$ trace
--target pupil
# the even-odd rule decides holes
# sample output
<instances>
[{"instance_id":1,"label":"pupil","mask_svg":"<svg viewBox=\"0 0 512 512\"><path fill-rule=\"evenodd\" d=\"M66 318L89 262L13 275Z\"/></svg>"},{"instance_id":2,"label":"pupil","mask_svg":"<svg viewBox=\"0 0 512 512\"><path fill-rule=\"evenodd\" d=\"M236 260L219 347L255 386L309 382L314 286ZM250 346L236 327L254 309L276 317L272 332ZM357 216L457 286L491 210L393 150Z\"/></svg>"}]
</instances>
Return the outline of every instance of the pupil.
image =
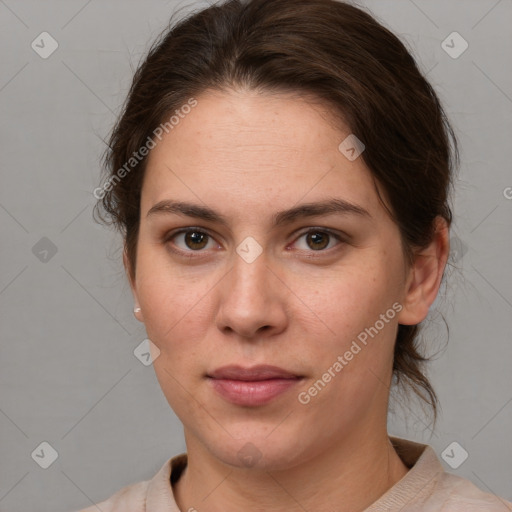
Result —
<instances>
[{"instance_id":1,"label":"pupil","mask_svg":"<svg viewBox=\"0 0 512 512\"><path fill-rule=\"evenodd\" d=\"M195 232L190 232L186 234L187 244L190 248L189 242L190 242L192 246L194 246L198 244L200 245L202 240L206 237L203 233ZM192 248L196 248L198 247L190 247Z\"/></svg>"},{"instance_id":2,"label":"pupil","mask_svg":"<svg viewBox=\"0 0 512 512\"><path fill-rule=\"evenodd\" d=\"M313 238L313 242L314 244L319 242L321 243L323 238L324 243L325 242L326 242L328 237L324 234L317 232L313 234L311 234L309 235L312 240ZM324 248L327 244L325 243L319 248Z\"/></svg>"}]
</instances>

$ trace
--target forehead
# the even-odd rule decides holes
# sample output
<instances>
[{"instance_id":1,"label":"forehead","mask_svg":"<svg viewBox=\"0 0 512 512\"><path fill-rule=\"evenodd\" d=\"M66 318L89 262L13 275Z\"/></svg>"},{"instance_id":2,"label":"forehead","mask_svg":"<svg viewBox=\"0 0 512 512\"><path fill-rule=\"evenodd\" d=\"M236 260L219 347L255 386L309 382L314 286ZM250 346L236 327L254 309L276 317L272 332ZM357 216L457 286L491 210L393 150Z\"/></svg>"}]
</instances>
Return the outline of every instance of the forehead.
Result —
<instances>
[{"instance_id":1,"label":"forehead","mask_svg":"<svg viewBox=\"0 0 512 512\"><path fill-rule=\"evenodd\" d=\"M331 115L328 107L320 102L293 94L274 94L251 91L209 91L196 98L197 104L179 117L179 122L162 137L148 157L142 196L142 214L157 202L172 197L222 205L227 211L231 206L253 208L290 206L300 201L308 202L333 196L364 205L367 210L379 210L379 205L371 174L360 157L350 161L338 147L350 134L350 129Z\"/></svg>"}]
</instances>

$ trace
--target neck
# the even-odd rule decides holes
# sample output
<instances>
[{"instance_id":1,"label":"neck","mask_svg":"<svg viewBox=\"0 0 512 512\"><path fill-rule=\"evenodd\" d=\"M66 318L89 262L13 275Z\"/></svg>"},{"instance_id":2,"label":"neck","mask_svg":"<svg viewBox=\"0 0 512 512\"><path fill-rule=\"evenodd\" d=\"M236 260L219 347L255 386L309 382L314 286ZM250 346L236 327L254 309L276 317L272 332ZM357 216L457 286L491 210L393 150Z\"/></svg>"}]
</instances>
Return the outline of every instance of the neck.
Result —
<instances>
[{"instance_id":1,"label":"neck","mask_svg":"<svg viewBox=\"0 0 512 512\"><path fill-rule=\"evenodd\" d=\"M366 509L404 476L408 470L392 447L385 430L381 435L370 437L363 432L355 434L316 456L288 469L276 471L234 468L221 462L201 447L197 440L187 440L188 464L180 478L174 485L174 495L179 508L184 511L206 509L210 512L237 512L241 510L262 510L275 512L312 510L319 511L336 510L340 512L350 512Z\"/></svg>"}]
</instances>

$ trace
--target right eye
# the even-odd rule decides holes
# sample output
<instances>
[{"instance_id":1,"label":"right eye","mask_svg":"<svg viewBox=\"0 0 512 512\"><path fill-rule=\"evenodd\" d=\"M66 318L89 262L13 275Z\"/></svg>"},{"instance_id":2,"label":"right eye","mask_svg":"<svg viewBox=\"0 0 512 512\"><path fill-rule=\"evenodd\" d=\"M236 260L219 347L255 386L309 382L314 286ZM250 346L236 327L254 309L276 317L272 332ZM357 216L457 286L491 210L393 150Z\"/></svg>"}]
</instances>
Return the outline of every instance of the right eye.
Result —
<instances>
[{"instance_id":1,"label":"right eye","mask_svg":"<svg viewBox=\"0 0 512 512\"><path fill-rule=\"evenodd\" d=\"M165 243L169 245L170 250L178 254L188 257L196 257L191 253L198 252L205 252L201 249L207 248L209 240L213 242L213 238L206 232L198 228L184 228L168 234L165 238Z\"/></svg>"}]
</instances>

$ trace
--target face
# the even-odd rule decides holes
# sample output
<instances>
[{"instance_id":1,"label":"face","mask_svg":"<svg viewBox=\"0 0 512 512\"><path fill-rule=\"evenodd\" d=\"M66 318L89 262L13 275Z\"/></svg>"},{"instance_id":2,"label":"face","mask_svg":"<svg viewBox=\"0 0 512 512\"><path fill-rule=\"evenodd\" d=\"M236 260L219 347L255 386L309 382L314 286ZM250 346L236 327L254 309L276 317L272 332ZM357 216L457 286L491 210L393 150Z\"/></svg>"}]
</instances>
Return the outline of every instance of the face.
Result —
<instances>
[{"instance_id":1,"label":"face","mask_svg":"<svg viewBox=\"0 0 512 512\"><path fill-rule=\"evenodd\" d=\"M208 92L196 98L198 103L150 152L142 191L136 274L131 286L150 340L155 346L154 370L167 400L184 425L188 449L192 446L236 467L251 464L274 469L290 467L357 438L363 432L370 435L385 428L394 343L410 281L397 228L378 199L370 173L360 157L350 161L338 148L351 130L333 126L321 106L290 95L264 95L253 92ZM235 365L232 373L221 368Z\"/></svg>"}]
</instances>

